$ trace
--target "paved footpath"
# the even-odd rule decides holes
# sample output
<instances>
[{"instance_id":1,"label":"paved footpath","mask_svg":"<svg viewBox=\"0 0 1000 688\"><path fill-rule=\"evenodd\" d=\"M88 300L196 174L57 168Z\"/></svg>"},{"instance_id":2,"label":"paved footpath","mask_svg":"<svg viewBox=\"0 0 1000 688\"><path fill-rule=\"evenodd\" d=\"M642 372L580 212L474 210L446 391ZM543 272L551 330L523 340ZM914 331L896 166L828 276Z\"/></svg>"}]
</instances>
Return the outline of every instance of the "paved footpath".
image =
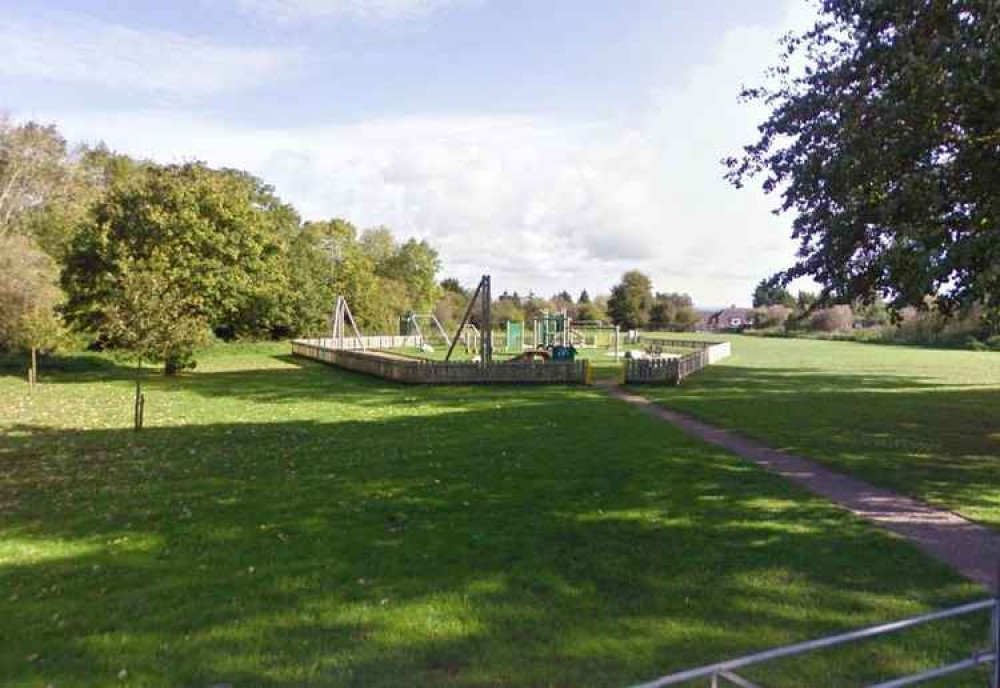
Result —
<instances>
[{"instance_id":1,"label":"paved footpath","mask_svg":"<svg viewBox=\"0 0 1000 688\"><path fill-rule=\"evenodd\" d=\"M949 565L966 577L990 589L996 584L1000 559L1000 534L949 511L935 508L919 501L838 473L799 456L775 450L735 434L662 407L644 397L617 386L604 385L611 396L642 408L646 413L671 423L693 436L726 449L770 471L775 472L886 530L908 539L929 555Z\"/></svg>"}]
</instances>

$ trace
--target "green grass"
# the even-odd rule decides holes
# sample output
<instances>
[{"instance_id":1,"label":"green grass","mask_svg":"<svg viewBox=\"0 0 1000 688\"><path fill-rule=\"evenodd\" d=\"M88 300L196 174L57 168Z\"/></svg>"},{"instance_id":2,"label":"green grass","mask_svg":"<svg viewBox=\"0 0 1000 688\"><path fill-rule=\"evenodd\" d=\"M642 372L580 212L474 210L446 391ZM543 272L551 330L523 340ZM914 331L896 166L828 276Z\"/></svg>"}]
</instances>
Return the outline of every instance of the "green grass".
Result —
<instances>
[{"instance_id":1,"label":"green grass","mask_svg":"<svg viewBox=\"0 0 1000 688\"><path fill-rule=\"evenodd\" d=\"M870 345L861 343L731 336L734 356L690 378L679 388L645 387L643 393L663 404L767 442L773 446L804 454L832 467L947 508L994 527L1000 525L1000 354Z\"/></svg>"},{"instance_id":2,"label":"green grass","mask_svg":"<svg viewBox=\"0 0 1000 688\"><path fill-rule=\"evenodd\" d=\"M838 509L592 389L556 387L402 387L290 357L284 345L222 346L202 358L197 372L175 379L147 378L147 430L130 431L131 374L98 356L70 358L42 370L43 386L32 396L21 378L0 376L0 682L5 686L206 686L220 681L239 686L613 686L771 646L892 619L976 597L983 593L904 544L874 531ZM850 686L965 656L985 635L985 618L918 629L900 637L773 666L766 686Z\"/></svg>"}]
</instances>

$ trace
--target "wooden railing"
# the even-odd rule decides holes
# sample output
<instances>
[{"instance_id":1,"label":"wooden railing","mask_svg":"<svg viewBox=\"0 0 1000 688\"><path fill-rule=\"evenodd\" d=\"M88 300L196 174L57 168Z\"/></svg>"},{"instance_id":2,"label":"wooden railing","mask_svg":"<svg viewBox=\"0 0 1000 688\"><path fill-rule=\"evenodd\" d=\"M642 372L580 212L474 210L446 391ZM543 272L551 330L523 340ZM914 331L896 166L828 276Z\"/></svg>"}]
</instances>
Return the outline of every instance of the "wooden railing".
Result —
<instances>
[{"instance_id":1,"label":"wooden railing","mask_svg":"<svg viewBox=\"0 0 1000 688\"><path fill-rule=\"evenodd\" d=\"M731 347L730 342L710 342L694 340L649 338L641 337L640 343L691 350L683 355L625 360L624 381L630 384L653 384L658 383L679 384L688 376L730 355Z\"/></svg>"},{"instance_id":2,"label":"wooden railing","mask_svg":"<svg viewBox=\"0 0 1000 688\"><path fill-rule=\"evenodd\" d=\"M395 335L376 335L374 336L350 337L338 337L302 340L325 348L339 350L364 350L420 347L424 342L423 338L418 335L399 336Z\"/></svg>"},{"instance_id":3,"label":"wooden railing","mask_svg":"<svg viewBox=\"0 0 1000 688\"><path fill-rule=\"evenodd\" d=\"M321 340L294 340L292 344L293 354L328 363L350 370L408 384L491 384L500 383L523 384L587 384L590 380L589 365L588 361L532 363L509 363L439 362L404 357L385 352L371 351L366 352L332 348L324 345Z\"/></svg>"}]
</instances>

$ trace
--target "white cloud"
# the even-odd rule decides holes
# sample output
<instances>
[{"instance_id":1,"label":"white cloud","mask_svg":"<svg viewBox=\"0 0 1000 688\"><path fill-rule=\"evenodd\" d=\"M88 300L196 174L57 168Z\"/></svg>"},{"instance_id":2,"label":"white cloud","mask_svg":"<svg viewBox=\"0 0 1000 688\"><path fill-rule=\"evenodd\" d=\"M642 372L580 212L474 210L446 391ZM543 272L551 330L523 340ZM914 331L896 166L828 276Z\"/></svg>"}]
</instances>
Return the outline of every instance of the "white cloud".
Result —
<instances>
[{"instance_id":1,"label":"white cloud","mask_svg":"<svg viewBox=\"0 0 1000 688\"><path fill-rule=\"evenodd\" d=\"M746 303L755 281L790 263L793 253L787 221L769 213L777 201L752 190L734 191L722 178L720 159L753 138L760 114L735 103L740 82L756 80L774 56L777 29L745 28L727 33L711 63L694 72L687 86L655 95L647 112L629 126L614 122L568 123L544 117L470 116L390 118L353 125L291 129L242 128L175 112L52 114L71 138L104 139L112 146L169 162L197 157L215 164L246 168L271 183L308 218L343 216L363 226L387 223L401 236L424 236L441 250L446 272L470 283L483 272L493 273L495 288L546 293L562 288L606 290L625 269L636 267L650 272L658 289L688 291L702 304Z\"/></svg>"},{"instance_id":2,"label":"white cloud","mask_svg":"<svg viewBox=\"0 0 1000 688\"><path fill-rule=\"evenodd\" d=\"M382 21L396 21L426 16L446 7L454 5L464 0L236 0L237 5L246 11L273 21L286 22L295 22L329 18L345 18Z\"/></svg>"},{"instance_id":3,"label":"white cloud","mask_svg":"<svg viewBox=\"0 0 1000 688\"><path fill-rule=\"evenodd\" d=\"M92 84L104 87L129 89L164 96L187 99L250 86L286 66L294 59L292 54L265 49L228 46L168 32L139 30L69 14L52 14L26 21L0 16L0 76Z\"/></svg>"}]
</instances>

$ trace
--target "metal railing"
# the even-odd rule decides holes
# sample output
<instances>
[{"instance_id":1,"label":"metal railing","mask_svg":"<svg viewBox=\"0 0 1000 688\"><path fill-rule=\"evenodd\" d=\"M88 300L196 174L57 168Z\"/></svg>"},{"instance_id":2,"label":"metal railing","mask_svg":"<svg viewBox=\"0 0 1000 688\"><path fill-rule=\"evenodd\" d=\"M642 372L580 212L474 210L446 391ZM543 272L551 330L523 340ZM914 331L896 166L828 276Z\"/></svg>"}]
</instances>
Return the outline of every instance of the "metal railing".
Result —
<instances>
[{"instance_id":1,"label":"metal railing","mask_svg":"<svg viewBox=\"0 0 1000 688\"><path fill-rule=\"evenodd\" d=\"M992 617L987 650L974 652L971 656L963 660L915 674L871 685L867 688L897 688L918 684L986 664L992 664L989 684L990 688L1000 688L1000 592L996 597L906 619L832 636L780 647L713 664L671 674L646 683L638 684L632 688L659 688L707 678L712 688L733 685L743 688L761 688L763 687L737 674L737 670L774 660L888 634L931 622L991 610Z\"/></svg>"}]
</instances>

